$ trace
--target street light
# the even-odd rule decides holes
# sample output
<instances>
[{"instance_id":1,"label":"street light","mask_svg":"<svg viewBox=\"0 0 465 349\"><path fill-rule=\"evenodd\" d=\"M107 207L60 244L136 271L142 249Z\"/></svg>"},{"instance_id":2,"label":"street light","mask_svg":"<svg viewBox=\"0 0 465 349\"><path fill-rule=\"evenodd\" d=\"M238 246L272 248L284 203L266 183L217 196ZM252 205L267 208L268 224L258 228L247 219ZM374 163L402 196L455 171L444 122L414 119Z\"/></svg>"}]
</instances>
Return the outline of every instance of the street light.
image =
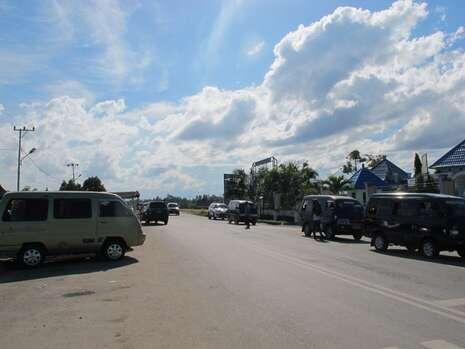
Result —
<instances>
[{"instance_id":1,"label":"street light","mask_svg":"<svg viewBox=\"0 0 465 349\"><path fill-rule=\"evenodd\" d=\"M22 157L18 163L18 170L17 187L17 191L21 190L20 189L20 180L21 170L22 162L25 158L29 156L37 150L35 147L31 149L26 155Z\"/></svg>"}]
</instances>

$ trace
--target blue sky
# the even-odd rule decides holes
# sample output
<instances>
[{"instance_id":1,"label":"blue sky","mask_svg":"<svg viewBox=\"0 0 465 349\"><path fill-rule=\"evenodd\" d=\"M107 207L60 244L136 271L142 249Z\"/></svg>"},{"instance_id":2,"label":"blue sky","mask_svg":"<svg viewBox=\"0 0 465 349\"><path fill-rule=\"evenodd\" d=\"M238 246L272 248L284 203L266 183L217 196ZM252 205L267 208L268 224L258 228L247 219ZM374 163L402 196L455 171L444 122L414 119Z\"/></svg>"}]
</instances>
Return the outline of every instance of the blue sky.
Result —
<instances>
[{"instance_id":1,"label":"blue sky","mask_svg":"<svg viewBox=\"0 0 465 349\"><path fill-rule=\"evenodd\" d=\"M69 177L64 162L78 161L84 175L100 175L112 190L138 189L148 196L167 193L189 195L206 192L218 194L222 192L222 173L236 167L248 167L252 161L273 154L281 160L308 160L323 176L338 169L348 149L356 145L363 152L385 153L409 170L414 151L427 151L434 157L463 138L463 131L449 132L441 120L452 119L458 125L464 116L460 87L464 47L465 3L461 1L430 1L426 3L406 1L282 1L115 1L0 1L0 129L3 139L0 145L0 182L7 187L14 187L14 133L10 130L13 124L34 124L41 130L28 136L26 146L39 148L32 164L25 164L24 183L41 189L46 185L53 189L62 178ZM337 10L342 6L353 7L350 11Z\"/></svg>"}]
</instances>

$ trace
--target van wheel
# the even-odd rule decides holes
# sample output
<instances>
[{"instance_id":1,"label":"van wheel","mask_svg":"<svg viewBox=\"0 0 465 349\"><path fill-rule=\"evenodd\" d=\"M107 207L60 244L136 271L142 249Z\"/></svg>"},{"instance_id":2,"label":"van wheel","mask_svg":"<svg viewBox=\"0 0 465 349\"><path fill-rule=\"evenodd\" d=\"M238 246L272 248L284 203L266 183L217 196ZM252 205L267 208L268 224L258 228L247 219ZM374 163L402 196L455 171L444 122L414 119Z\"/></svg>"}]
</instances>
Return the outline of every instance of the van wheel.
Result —
<instances>
[{"instance_id":1,"label":"van wheel","mask_svg":"<svg viewBox=\"0 0 465 349\"><path fill-rule=\"evenodd\" d=\"M461 258L465 259L465 247L461 247L463 248L459 248L457 251L457 252Z\"/></svg>"},{"instance_id":2,"label":"van wheel","mask_svg":"<svg viewBox=\"0 0 465 349\"><path fill-rule=\"evenodd\" d=\"M421 247L421 251L423 256L429 259L435 258L439 255L439 251L436 244L433 240L429 239L427 239L422 242Z\"/></svg>"},{"instance_id":3,"label":"van wheel","mask_svg":"<svg viewBox=\"0 0 465 349\"><path fill-rule=\"evenodd\" d=\"M45 255L45 250L39 245L30 245L22 248L20 252L18 253L17 260L21 266L29 268L33 268L38 266L44 261Z\"/></svg>"},{"instance_id":4,"label":"van wheel","mask_svg":"<svg viewBox=\"0 0 465 349\"><path fill-rule=\"evenodd\" d=\"M380 234L374 237L373 244L375 248L376 251L385 252L388 248L388 243L384 236Z\"/></svg>"},{"instance_id":5,"label":"van wheel","mask_svg":"<svg viewBox=\"0 0 465 349\"><path fill-rule=\"evenodd\" d=\"M116 240L108 240L103 247L103 256L108 260L115 261L119 260L124 257L126 250L126 246L122 241Z\"/></svg>"},{"instance_id":6,"label":"van wheel","mask_svg":"<svg viewBox=\"0 0 465 349\"><path fill-rule=\"evenodd\" d=\"M362 236L362 233L358 232L355 232L354 234L353 232L353 236L354 240L358 241L361 240Z\"/></svg>"}]
</instances>

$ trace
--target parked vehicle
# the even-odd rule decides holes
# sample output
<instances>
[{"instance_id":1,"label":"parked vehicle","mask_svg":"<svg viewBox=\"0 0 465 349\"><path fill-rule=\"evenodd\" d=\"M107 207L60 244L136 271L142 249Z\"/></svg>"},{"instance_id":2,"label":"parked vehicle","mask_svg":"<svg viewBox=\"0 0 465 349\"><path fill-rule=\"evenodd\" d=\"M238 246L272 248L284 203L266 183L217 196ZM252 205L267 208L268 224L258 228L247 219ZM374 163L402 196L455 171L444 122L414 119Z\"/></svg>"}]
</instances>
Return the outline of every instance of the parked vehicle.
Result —
<instances>
[{"instance_id":1,"label":"parked vehicle","mask_svg":"<svg viewBox=\"0 0 465 349\"><path fill-rule=\"evenodd\" d=\"M168 208L166 203L162 201L152 201L146 207L142 214L141 220L145 222L145 224L150 224L152 221L156 223L162 221L167 226L169 219L169 213Z\"/></svg>"},{"instance_id":2,"label":"parked vehicle","mask_svg":"<svg viewBox=\"0 0 465 349\"><path fill-rule=\"evenodd\" d=\"M355 240L360 240L363 235L363 224L364 212L363 207L360 202L355 199L350 197L329 195L308 195L303 198L301 209L302 223L302 230L307 237L311 234L313 223L313 204L314 200L318 201L322 209L321 218L321 223L324 234L327 239L332 239L337 235L352 235Z\"/></svg>"},{"instance_id":3,"label":"parked vehicle","mask_svg":"<svg viewBox=\"0 0 465 349\"><path fill-rule=\"evenodd\" d=\"M390 193L388 194L373 194L367 205L366 226L366 234L372 238L371 244L378 251L387 251L389 244L404 246L411 252L418 250L427 258L435 258L442 250L457 251L460 257L465 258L465 199L459 197L436 194L404 193Z\"/></svg>"},{"instance_id":4,"label":"parked vehicle","mask_svg":"<svg viewBox=\"0 0 465 349\"><path fill-rule=\"evenodd\" d=\"M167 204L168 209L168 213L171 214L179 216L180 214L180 209L178 204L173 202Z\"/></svg>"},{"instance_id":5,"label":"parked vehicle","mask_svg":"<svg viewBox=\"0 0 465 349\"><path fill-rule=\"evenodd\" d=\"M47 255L86 253L100 253L109 260L120 260L132 246L138 246L143 244L145 240L139 221L133 212L119 196L108 193L86 192L8 192L0 201L0 258L11 258L28 267L35 267L42 263Z\"/></svg>"},{"instance_id":6,"label":"parked vehicle","mask_svg":"<svg viewBox=\"0 0 465 349\"><path fill-rule=\"evenodd\" d=\"M245 222L249 219L250 224L255 225L257 221L257 209L256 204L251 201L241 200L231 200L228 205L228 209L227 213L228 217L228 223L235 222L233 223L238 224L241 222ZM248 205L248 211L247 213L246 205Z\"/></svg>"},{"instance_id":7,"label":"parked vehicle","mask_svg":"<svg viewBox=\"0 0 465 349\"><path fill-rule=\"evenodd\" d=\"M222 203L212 203L209 205L208 212L208 219L220 219L224 220L228 215L227 210L228 212L228 207L226 204Z\"/></svg>"}]
</instances>

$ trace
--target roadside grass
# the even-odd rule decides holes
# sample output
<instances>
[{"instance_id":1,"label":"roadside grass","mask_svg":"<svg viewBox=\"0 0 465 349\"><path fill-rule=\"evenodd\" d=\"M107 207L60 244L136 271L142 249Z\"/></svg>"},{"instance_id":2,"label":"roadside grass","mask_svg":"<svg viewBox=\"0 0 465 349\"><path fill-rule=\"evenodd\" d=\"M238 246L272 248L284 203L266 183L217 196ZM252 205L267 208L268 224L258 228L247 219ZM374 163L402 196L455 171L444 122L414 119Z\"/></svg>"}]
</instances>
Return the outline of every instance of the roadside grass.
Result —
<instances>
[{"instance_id":1,"label":"roadside grass","mask_svg":"<svg viewBox=\"0 0 465 349\"><path fill-rule=\"evenodd\" d=\"M283 220L262 219L258 219L257 222L260 223L268 224L273 225L298 225L298 224L290 222ZM190 214L206 217L208 216L208 210L206 209L182 209L182 213L183 212Z\"/></svg>"},{"instance_id":2,"label":"roadside grass","mask_svg":"<svg viewBox=\"0 0 465 349\"><path fill-rule=\"evenodd\" d=\"M206 209L182 209L182 212L184 212L195 215L206 217L208 216L208 210Z\"/></svg>"}]
</instances>

